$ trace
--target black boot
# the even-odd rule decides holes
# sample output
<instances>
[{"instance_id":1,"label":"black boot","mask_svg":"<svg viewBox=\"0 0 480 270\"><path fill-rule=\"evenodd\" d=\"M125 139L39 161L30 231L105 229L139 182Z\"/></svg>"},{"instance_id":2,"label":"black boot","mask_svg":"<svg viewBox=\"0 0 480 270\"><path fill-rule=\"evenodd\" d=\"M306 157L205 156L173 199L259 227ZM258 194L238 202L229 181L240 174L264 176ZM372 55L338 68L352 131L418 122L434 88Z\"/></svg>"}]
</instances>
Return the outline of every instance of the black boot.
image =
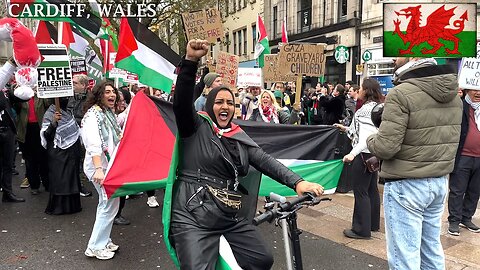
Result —
<instances>
[{"instance_id":1,"label":"black boot","mask_svg":"<svg viewBox=\"0 0 480 270\"><path fill-rule=\"evenodd\" d=\"M23 198L17 197L15 194L7 192L5 192L3 193L2 202L25 202L25 199Z\"/></svg>"}]
</instances>

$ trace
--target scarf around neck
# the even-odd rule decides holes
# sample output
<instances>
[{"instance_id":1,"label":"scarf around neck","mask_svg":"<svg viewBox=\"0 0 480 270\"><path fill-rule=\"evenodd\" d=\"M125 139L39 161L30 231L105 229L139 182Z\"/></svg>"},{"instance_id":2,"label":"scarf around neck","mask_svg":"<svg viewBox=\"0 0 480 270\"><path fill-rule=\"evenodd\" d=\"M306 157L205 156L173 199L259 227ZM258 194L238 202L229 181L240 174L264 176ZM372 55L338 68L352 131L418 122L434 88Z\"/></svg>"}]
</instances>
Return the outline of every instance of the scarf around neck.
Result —
<instances>
[{"instance_id":1,"label":"scarf around neck","mask_svg":"<svg viewBox=\"0 0 480 270\"><path fill-rule=\"evenodd\" d=\"M262 106L264 105L262 103L261 107L262 111L261 115L264 122L271 123L271 122L273 118L273 122L278 124L279 122L278 118L277 111L273 105Z\"/></svg>"},{"instance_id":2,"label":"scarf around neck","mask_svg":"<svg viewBox=\"0 0 480 270\"><path fill-rule=\"evenodd\" d=\"M61 109L61 118L58 122L54 137L54 148L66 149L72 146L78 139L80 135L80 130L75 120L72 115ZM44 115L44 116L40 133L41 143L44 148L47 148L47 142L45 138L44 133L48 128L53 121L56 109L55 110L55 105L51 105L47 110Z\"/></svg>"},{"instance_id":3,"label":"scarf around neck","mask_svg":"<svg viewBox=\"0 0 480 270\"><path fill-rule=\"evenodd\" d=\"M465 96L465 100L474 110L474 112L475 122L478 130L480 131L480 102L473 102L468 94Z\"/></svg>"},{"instance_id":4,"label":"scarf around neck","mask_svg":"<svg viewBox=\"0 0 480 270\"><path fill-rule=\"evenodd\" d=\"M393 76L393 80L396 80L400 74L409 69L422 64L433 65L437 65L437 61L433 58L424 58L419 60L411 61L407 62L406 64L396 70Z\"/></svg>"},{"instance_id":5,"label":"scarf around neck","mask_svg":"<svg viewBox=\"0 0 480 270\"><path fill-rule=\"evenodd\" d=\"M121 129L116 120L114 113L109 109L102 109L99 105L94 105L88 110L92 110L95 114L97 119L97 123L99 128L102 150L108 153L114 149L108 149L108 142L111 136L115 147L119 143L122 133Z\"/></svg>"}]
</instances>

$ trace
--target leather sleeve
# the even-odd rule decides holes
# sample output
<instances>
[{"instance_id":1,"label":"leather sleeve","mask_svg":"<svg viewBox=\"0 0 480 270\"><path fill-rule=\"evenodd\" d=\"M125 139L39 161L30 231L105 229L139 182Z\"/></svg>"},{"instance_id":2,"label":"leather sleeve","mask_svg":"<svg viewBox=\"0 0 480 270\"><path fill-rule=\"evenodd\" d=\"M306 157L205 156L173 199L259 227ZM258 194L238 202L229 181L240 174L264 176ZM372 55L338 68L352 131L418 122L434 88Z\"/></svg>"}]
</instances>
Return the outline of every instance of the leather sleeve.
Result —
<instances>
[{"instance_id":1,"label":"leather sleeve","mask_svg":"<svg viewBox=\"0 0 480 270\"><path fill-rule=\"evenodd\" d=\"M248 154L249 158L249 163L256 169L262 173L270 177L278 182L287 186L293 189L296 183L300 180L302 180L302 178L271 156L264 151L259 147L247 147Z\"/></svg>"},{"instance_id":2,"label":"leather sleeve","mask_svg":"<svg viewBox=\"0 0 480 270\"><path fill-rule=\"evenodd\" d=\"M195 133L196 129L196 124L195 126L197 116L193 102L193 98L197 68L197 63L195 62L183 59L180 64L179 69L179 73L177 78L173 102L173 109L175 116L178 130L180 137L185 138L189 137Z\"/></svg>"}]
</instances>

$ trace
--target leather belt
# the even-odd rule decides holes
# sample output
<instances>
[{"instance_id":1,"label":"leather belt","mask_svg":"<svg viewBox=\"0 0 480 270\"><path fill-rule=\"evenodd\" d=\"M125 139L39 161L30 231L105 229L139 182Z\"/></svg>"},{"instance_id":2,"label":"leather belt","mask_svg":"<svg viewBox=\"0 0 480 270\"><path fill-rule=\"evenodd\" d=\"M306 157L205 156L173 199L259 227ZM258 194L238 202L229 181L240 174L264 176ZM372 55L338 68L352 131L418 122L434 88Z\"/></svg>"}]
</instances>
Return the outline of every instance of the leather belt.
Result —
<instances>
[{"instance_id":1,"label":"leather belt","mask_svg":"<svg viewBox=\"0 0 480 270\"><path fill-rule=\"evenodd\" d=\"M218 178L204 173L199 170L195 172L196 171L183 170L178 173L179 180L187 180L187 182L191 182L189 181L200 183L209 184L217 188L225 188L234 180L230 180L218 179Z\"/></svg>"}]
</instances>

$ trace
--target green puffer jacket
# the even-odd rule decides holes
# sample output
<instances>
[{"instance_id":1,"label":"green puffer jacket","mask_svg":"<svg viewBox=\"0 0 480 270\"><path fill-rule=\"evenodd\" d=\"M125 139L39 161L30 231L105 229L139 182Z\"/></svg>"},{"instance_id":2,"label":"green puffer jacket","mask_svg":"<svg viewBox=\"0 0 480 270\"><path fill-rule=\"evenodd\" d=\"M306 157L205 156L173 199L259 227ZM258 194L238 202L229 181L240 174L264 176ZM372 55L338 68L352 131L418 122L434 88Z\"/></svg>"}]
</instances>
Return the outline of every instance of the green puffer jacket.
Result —
<instances>
[{"instance_id":1,"label":"green puffer jacket","mask_svg":"<svg viewBox=\"0 0 480 270\"><path fill-rule=\"evenodd\" d=\"M16 107L17 115L16 123L17 129L17 135L16 137L19 142L24 143L25 141L26 132L28 121L29 102L24 102L22 103L18 103L18 107ZM46 110L50 105L54 103L52 99L37 98L35 94L34 101L35 112L38 121L39 127L41 127L43 119L44 114Z\"/></svg>"},{"instance_id":2,"label":"green puffer jacket","mask_svg":"<svg viewBox=\"0 0 480 270\"><path fill-rule=\"evenodd\" d=\"M462 101L457 95L457 75L449 66L423 65L411 68L400 74L398 78L394 83L398 84L387 94L381 125L377 134L370 136L367 140L368 150L382 160L380 176L386 178L386 181L415 178L437 177L449 174L453 170L456 151L458 146L460 134L462 117Z\"/></svg>"}]
</instances>

